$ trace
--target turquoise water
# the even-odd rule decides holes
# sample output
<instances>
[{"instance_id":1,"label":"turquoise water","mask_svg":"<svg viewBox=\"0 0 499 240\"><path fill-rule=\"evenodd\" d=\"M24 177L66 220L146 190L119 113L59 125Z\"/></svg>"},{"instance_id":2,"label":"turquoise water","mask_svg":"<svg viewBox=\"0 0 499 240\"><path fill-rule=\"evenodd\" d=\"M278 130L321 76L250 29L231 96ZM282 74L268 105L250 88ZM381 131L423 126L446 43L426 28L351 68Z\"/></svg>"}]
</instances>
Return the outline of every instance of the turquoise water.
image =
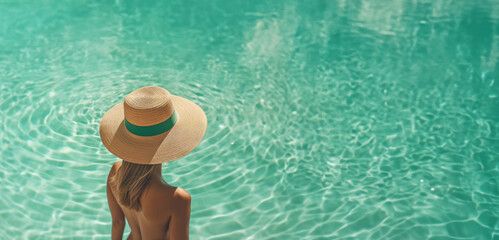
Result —
<instances>
[{"instance_id":1,"label":"turquoise water","mask_svg":"<svg viewBox=\"0 0 499 240\"><path fill-rule=\"evenodd\" d=\"M209 123L204 141L189 156L164 165L163 176L170 184L184 188L192 195L190 236L195 239L499 239L499 3L495 1L436 0L388 1L137 1L1 0L0 6L0 239L110 239L111 222L105 191L105 181L111 164L117 160L100 142L98 127L103 113L134 89L149 85L162 86L174 94L186 97L199 104L206 112Z\"/></svg>"}]
</instances>

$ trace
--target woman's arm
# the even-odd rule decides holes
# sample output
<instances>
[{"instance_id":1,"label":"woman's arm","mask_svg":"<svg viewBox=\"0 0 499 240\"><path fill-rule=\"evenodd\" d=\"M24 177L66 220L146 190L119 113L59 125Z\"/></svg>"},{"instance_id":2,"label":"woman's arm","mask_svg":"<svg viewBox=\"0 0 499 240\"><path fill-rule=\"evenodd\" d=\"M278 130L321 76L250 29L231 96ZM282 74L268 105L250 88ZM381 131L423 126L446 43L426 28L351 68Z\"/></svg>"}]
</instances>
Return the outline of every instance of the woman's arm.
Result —
<instances>
[{"instance_id":1,"label":"woman's arm","mask_svg":"<svg viewBox=\"0 0 499 240\"><path fill-rule=\"evenodd\" d=\"M174 194L172 217L169 230L170 232L170 240L185 240L189 239L189 222L190 218L191 198L190 194L182 188L177 188Z\"/></svg>"},{"instance_id":2,"label":"woman's arm","mask_svg":"<svg viewBox=\"0 0 499 240\"><path fill-rule=\"evenodd\" d=\"M122 162L116 162L111 169L107 180L107 195L109 207L111 213L112 219L112 239L122 239L123 234L125 226L125 217L123 212L115 198L111 190L110 185L110 179L116 174L118 166Z\"/></svg>"}]
</instances>

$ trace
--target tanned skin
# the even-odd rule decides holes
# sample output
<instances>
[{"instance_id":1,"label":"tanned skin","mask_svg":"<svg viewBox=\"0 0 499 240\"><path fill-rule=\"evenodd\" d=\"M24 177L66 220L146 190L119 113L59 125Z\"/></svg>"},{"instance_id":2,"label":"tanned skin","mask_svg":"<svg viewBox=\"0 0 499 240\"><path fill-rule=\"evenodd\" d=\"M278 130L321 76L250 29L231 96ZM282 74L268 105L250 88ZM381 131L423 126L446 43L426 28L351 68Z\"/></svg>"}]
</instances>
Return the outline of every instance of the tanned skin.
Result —
<instances>
[{"instance_id":1,"label":"tanned skin","mask_svg":"<svg viewBox=\"0 0 499 240\"><path fill-rule=\"evenodd\" d=\"M122 162L121 161L113 164L108 176L107 185L107 194L108 202L112 218L112 239L122 239L125 226L127 220L131 230L127 240L154 240L158 239L185 240L189 239L189 227L191 198L190 194L182 188L168 185L163 179L161 175L161 165L158 165L153 171L153 175L148 186L144 191L140 199L142 209L138 211L124 207L117 200L117 189L113 189L109 183L111 177L115 175L120 167Z\"/></svg>"}]
</instances>

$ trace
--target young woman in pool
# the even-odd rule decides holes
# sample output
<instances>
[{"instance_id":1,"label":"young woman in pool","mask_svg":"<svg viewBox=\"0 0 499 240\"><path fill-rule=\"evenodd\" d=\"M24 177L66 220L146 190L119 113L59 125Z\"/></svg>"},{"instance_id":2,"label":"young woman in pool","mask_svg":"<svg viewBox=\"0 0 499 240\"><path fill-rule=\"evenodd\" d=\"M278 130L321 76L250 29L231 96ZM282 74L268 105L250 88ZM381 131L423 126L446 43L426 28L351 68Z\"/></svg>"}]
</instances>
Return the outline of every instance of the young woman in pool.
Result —
<instances>
[{"instance_id":1,"label":"young woman in pool","mask_svg":"<svg viewBox=\"0 0 499 240\"><path fill-rule=\"evenodd\" d=\"M127 239L189 239L189 226L191 198L190 194L182 188L168 185L163 179L161 173L161 167L163 163L179 159L193 150L199 143L205 134L207 125L206 115L198 105L184 98L170 94L167 90L159 87L145 87L136 90L126 96L124 101L119 103L106 112L100 124L100 137L105 147L113 154L123 160L113 164L107 180L107 196L112 219L112 239L122 239L126 220L130 226L131 232Z\"/></svg>"}]
</instances>

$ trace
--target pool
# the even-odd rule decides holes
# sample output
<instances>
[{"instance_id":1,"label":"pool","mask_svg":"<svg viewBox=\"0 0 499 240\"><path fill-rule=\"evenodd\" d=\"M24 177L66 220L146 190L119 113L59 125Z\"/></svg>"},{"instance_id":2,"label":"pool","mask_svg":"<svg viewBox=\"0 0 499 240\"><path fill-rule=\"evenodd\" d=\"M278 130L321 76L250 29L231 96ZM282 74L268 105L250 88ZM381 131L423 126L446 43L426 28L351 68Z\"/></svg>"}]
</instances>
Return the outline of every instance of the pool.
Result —
<instances>
[{"instance_id":1,"label":"pool","mask_svg":"<svg viewBox=\"0 0 499 240\"><path fill-rule=\"evenodd\" d=\"M0 197L0 239L110 239L111 220L105 192L105 182L111 164L117 160L100 142L98 127L104 112L135 89L149 85L162 86L172 93L191 99L204 109L208 118L208 130L202 143L188 156L164 165L163 176L171 185L184 187L192 196L190 236L195 239L499 239L499 4L495 1L420 0L406 1L258 1L79 1L59 0L29 1L3 0L0 5Z\"/></svg>"}]
</instances>

